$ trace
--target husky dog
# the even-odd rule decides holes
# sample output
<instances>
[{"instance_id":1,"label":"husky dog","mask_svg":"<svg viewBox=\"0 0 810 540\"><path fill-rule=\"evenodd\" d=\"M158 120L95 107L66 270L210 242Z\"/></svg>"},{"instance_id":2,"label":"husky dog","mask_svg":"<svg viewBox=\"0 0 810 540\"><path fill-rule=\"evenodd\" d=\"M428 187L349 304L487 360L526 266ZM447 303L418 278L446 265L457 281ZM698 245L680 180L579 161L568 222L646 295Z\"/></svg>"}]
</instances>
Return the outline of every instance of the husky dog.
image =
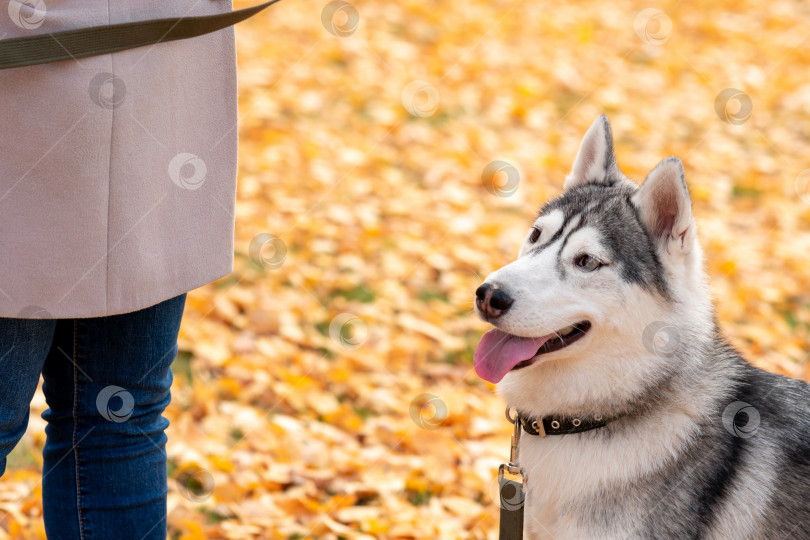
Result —
<instances>
[{"instance_id":1,"label":"husky dog","mask_svg":"<svg viewBox=\"0 0 810 540\"><path fill-rule=\"evenodd\" d=\"M601 115L586 132L561 196L546 203L527 233L517 260L490 274L476 292L476 311L482 319L497 327L484 335L475 353L475 368L480 377L497 384L498 393L518 411L523 428L519 454L527 479L524 534L531 539L761 539L810 538L810 385L760 370L747 363L720 335L712 307L682 164L673 156L657 164L640 187L626 178L616 164L609 122Z\"/></svg>"}]
</instances>

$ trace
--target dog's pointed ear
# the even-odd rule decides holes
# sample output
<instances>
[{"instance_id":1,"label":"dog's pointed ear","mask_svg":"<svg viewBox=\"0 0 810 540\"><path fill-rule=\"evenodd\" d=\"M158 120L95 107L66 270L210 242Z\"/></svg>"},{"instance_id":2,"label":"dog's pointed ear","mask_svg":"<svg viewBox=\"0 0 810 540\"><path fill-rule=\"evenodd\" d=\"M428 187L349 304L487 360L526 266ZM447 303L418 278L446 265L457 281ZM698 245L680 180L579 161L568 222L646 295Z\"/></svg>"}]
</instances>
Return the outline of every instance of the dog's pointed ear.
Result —
<instances>
[{"instance_id":1,"label":"dog's pointed ear","mask_svg":"<svg viewBox=\"0 0 810 540\"><path fill-rule=\"evenodd\" d=\"M571 172L566 178L564 185L564 191L586 183L602 180L608 177L615 176L618 171L618 167L615 159L612 135L607 117L603 113L594 122L586 133L582 141Z\"/></svg>"},{"instance_id":2,"label":"dog's pointed ear","mask_svg":"<svg viewBox=\"0 0 810 540\"><path fill-rule=\"evenodd\" d=\"M642 185L632 198L639 211L641 219L650 234L659 246L665 247L668 253L672 252L671 247L684 254L690 251L696 236L696 227L692 216L691 202L685 181L683 165L677 157L670 157L659 163L649 174Z\"/></svg>"}]
</instances>

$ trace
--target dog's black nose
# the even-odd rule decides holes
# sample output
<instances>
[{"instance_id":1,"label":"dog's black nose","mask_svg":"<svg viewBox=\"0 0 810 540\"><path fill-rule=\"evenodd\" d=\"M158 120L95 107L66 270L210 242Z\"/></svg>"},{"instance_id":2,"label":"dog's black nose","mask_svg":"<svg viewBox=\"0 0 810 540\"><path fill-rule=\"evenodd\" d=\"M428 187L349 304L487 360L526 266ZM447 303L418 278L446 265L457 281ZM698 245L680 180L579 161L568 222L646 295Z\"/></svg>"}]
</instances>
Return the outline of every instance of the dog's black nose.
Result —
<instances>
[{"instance_id":1,"label":"dog's black nose","mask_svg":"<svg viewBox=\"0 0 810 540\"><path fill-rule=\"evenodd\" d=\"M476 290L476 304L479 309L488 319L497 318L504 314L510 307L514 301L508 294L491 284L485 283Z\"/></svg>"}]
</instances>

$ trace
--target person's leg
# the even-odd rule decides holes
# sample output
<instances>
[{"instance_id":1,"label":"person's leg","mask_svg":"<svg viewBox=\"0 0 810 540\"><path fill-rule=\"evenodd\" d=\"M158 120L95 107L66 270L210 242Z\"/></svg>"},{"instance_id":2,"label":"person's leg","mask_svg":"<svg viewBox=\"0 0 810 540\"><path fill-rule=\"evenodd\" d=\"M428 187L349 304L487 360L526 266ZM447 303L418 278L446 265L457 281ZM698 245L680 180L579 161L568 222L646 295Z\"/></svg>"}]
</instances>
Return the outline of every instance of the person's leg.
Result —
<instances>
[{"instance_id":1,"label":"person's leg","mask_svg":"<svg viewBox=\"0 0 810 540\"><path fill-rule=\"evenodd\" d=\"M41 370L52 341L56 320L32 319L0 318L0 367L4 373L0 380L0 477L4 473L6 466L6 458L22 437L28 424L31 400L36 390Z\"/></svg>"},{"instance_id":2,"label":"person's leg","mask_svg":"<svg viewBox=\"0 0 810 540\"><path fill-rule=\"evenodd\" d=\"M170 401L171 364L177 354L177 337L185 301L185 294L146 309L122 315L65 321L57 327L54 342L71 342L71 359L51 352L43 367L44 389L49 408L42 416L47 421L43 476L43 504L46 533L49 540L129 538L137 540L166 539L166 516L167 475L164 431L169 423L161 414Z\"/></svg>"}]
</instances>

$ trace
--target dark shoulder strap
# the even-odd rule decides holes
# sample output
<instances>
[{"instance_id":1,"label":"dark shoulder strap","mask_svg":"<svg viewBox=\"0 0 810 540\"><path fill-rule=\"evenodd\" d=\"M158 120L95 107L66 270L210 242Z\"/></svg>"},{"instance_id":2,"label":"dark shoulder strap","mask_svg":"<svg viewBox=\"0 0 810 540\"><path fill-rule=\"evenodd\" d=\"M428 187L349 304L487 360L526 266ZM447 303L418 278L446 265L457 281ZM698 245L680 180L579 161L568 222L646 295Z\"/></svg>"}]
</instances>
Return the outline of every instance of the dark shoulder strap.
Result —
<instances>
[{"instance_id":1,"label":"dark shoulder strap","mask_svg":"<svg viewBox=\"0 0 810 540\"><path fill-rule=\"evenodd\" d=\"M180 17L139 21L83 28L51 33L0 40L0 69L5 69L110 53L163 42L185 39L202 35L222 29L242 21L256 14L280 0L271 0L260 5L240 10L206 16Z\"/></svg>"}]
</instances>

